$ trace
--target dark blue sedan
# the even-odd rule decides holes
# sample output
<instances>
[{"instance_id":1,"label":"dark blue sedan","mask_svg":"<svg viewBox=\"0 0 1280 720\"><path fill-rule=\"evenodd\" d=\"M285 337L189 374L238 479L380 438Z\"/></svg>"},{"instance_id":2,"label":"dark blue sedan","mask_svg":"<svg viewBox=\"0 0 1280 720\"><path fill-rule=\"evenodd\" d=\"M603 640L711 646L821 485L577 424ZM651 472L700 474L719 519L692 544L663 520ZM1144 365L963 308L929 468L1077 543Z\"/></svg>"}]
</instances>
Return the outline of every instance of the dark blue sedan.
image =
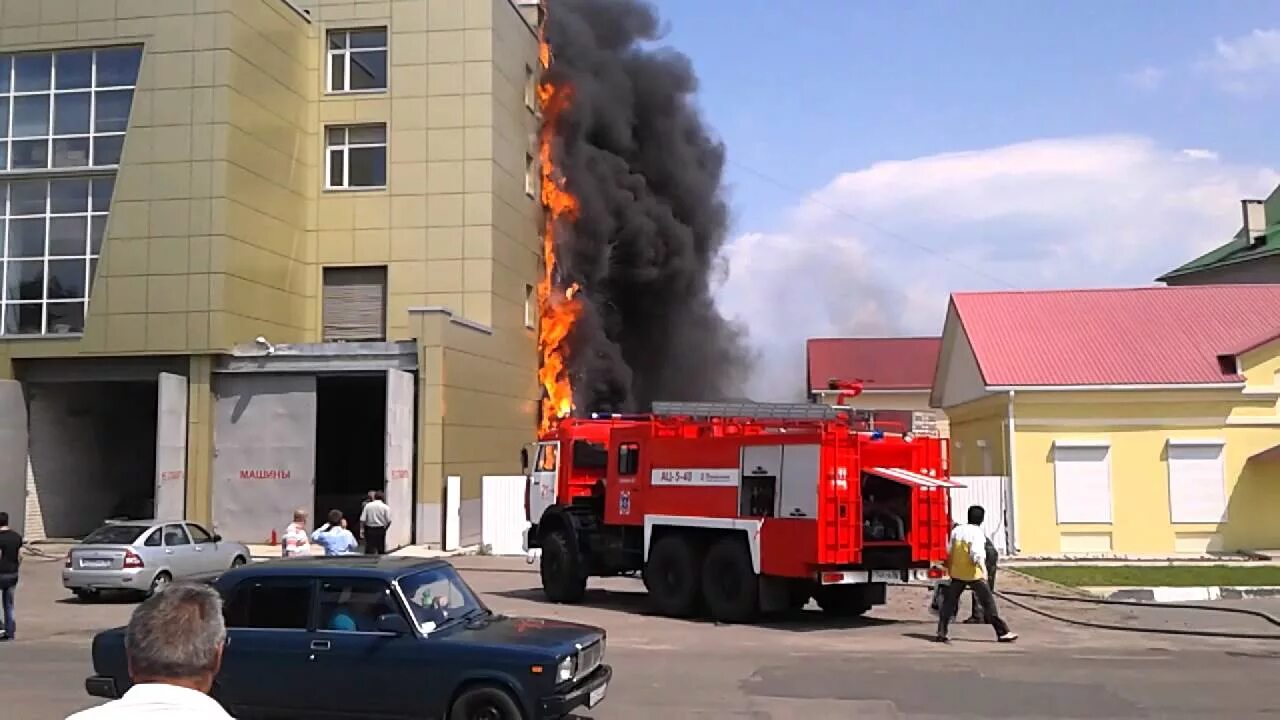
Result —
<instances>
[{"instance_id":1,"label":"dark blue sedan","mask_svg":"<svg viewBox=\"0 0 1280 720\"><path fill-rule=\"evenodd\" d=\"M208 579L224 597L228 642L212 694L236 717L381 718L510 720L559 717L600 704L613 673L604 660L605 633L601 628L550 620L503 617L490 612L447 561L393 557L341 556L279 560L245 566ZM85 682L89 695L116 699L130 687L122 627L98 633L93 644L94 675Z\"/></svg>"}]
</instances>

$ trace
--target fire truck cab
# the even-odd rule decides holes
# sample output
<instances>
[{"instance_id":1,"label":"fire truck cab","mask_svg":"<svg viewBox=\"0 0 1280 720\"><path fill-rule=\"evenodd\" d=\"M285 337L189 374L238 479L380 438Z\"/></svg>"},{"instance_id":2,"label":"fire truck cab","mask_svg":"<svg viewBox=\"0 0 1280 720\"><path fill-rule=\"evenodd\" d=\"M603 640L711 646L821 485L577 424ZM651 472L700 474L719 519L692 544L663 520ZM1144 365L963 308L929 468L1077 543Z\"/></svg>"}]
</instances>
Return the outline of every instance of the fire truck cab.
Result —
<instances>
[{"instance_id":1,"label":"fire truck cab","mask_svg":"<svg viewBox=\"0 0 1280 720\"><path fill-rule=\"evenodd\" d=\"M885 602L887 584L936 579L946 554L951 521L948 489L959 485L949 479L943 441L873 428L827 406L742 403L655 403L652 415L568 418L524 454L527 475L528 547L539 551L544 594L553 602L577 602L583 597L588 577L640 573L658 612L683 618L703 610L721 622L746 622L763 613L801 607L812 597L828 613L852 616Z\"/></svg>"}]
</instances>

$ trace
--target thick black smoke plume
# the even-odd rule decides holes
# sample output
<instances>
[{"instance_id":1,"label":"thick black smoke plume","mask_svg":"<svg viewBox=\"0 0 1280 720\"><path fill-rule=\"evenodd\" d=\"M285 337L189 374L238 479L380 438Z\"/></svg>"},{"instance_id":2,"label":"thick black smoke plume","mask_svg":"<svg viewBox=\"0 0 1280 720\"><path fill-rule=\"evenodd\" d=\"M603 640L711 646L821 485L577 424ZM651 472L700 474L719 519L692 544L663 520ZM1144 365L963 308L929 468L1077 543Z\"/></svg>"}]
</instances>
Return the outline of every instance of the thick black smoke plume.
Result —
<instances>
[{"instance_id":1,"label":"thick black smoke plume","mask_svg":"<svg viewBox=\"0 0 1280 720\"><path fill-rule=\"evenodd\" d=\"M560 118L553 153L571 191L580 201L580 216L574 225L557 230L560 285L581 284L584 312L568 339L570 373L578 411L644 411L653 400L718 400L737 394L750 360L741 332L718 313L710 289L714 266L726 234L728 214L721 187L725 148L709 134L690 99L698 84L687 57L672 50L642 46L661 37L655 10L639 0L548 0L545 35L552 52L548 81L572 86L572 105Z\"/></svg>"}]
</instances>

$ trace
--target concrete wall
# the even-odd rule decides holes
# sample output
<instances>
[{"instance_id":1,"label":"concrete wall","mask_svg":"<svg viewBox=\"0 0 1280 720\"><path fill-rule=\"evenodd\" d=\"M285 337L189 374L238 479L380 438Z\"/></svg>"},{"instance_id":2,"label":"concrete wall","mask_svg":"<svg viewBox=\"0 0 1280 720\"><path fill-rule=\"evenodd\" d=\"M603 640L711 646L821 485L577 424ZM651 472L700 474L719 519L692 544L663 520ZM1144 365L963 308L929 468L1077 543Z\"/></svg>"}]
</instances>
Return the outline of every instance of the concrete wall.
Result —
<instances>
[{"instance_id":1,"label":"concrete wall","mask_svg":"<svg viewBox=\"0 0 1280 720\"><path fill-rule=\"evenodd\" d=\"M321 37L327 29L387 24L390 29L390 76L388 92L356 95L320 95L317 126L371 122L388 123L390 161L387 190L320 193L311 219L317 235L313 282L318 282L324 266L388 265L388 337L393 340L413 338L408 308L420 306L448 307L459 316L485 325L500 326L497 315L523 311L523 285L537 277L537 203L523 192L524 159L536 119L523 103L523 78L523 68L537 56L532 30L506 0L401 0L313 3L313 12Z\"/></svg>"},{"instance_id":2,"label":"concrete wall","mask_svg":"<svg viewBox=\"0 0 1280 720\"><path fill-rule=\"evenodd\" d=\"M1002 395L972 402L948 409L950 440L950 454L951 472L955 475L1007 475L1009 448L1007 426L1007 397Z\"/></svg>"},{"instance_id":3,"label":"concrete wall","mask_svg":"<svg viewBox=\"0 0 1280 720\"><path fill-rule=\"evenodd\" d=\"M463 543L477 540L480 530L481 478L485 475L519 474L519 449L535 438L537 386L535 377L526 371L528 347L520 331L480 326L454 316L445 309L423 309L412 312L419 341L419 428L418 461L419 542L441 543L445 476L458 475L462 482Z\"/></svg>"}]
</instances>

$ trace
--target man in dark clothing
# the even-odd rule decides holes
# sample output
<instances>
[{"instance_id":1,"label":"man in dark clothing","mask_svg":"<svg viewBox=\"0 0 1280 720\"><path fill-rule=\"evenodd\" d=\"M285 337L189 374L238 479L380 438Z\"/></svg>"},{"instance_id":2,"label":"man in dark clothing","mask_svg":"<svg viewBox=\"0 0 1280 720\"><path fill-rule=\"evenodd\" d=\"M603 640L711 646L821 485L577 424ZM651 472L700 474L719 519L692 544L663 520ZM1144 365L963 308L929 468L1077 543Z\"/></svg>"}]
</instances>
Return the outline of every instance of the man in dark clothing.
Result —
<instances>
[{"instance_id":1,"label":"man in dark clothing","mask_svg":"<svg viewBox=\"0 0 1280 720\"><path fill-rule=\"evenodd\" d=\"M987 573L987 585L994 594L996 587L996 576L998 561L998 553L989 536L985 543L985 566ZM971 614L969 618L964 621L965 624L989 624L978 597L977 593L973 593Z\"/></svg>"},{"instance_id":2,"label":"man in dark clothing","mask_svg":"<svg viewBox=\"0 0 1280 720\"><path fill-rule=\"evenodd\" d=\"M14 640L16 625L15 616L14 599L18 578L20 559L19 555L23 542L21 535L9 528L9 513L0 512L0 606L3 612L3 635L0 635L0 640Z\"/></svg>"}]
</instances>

